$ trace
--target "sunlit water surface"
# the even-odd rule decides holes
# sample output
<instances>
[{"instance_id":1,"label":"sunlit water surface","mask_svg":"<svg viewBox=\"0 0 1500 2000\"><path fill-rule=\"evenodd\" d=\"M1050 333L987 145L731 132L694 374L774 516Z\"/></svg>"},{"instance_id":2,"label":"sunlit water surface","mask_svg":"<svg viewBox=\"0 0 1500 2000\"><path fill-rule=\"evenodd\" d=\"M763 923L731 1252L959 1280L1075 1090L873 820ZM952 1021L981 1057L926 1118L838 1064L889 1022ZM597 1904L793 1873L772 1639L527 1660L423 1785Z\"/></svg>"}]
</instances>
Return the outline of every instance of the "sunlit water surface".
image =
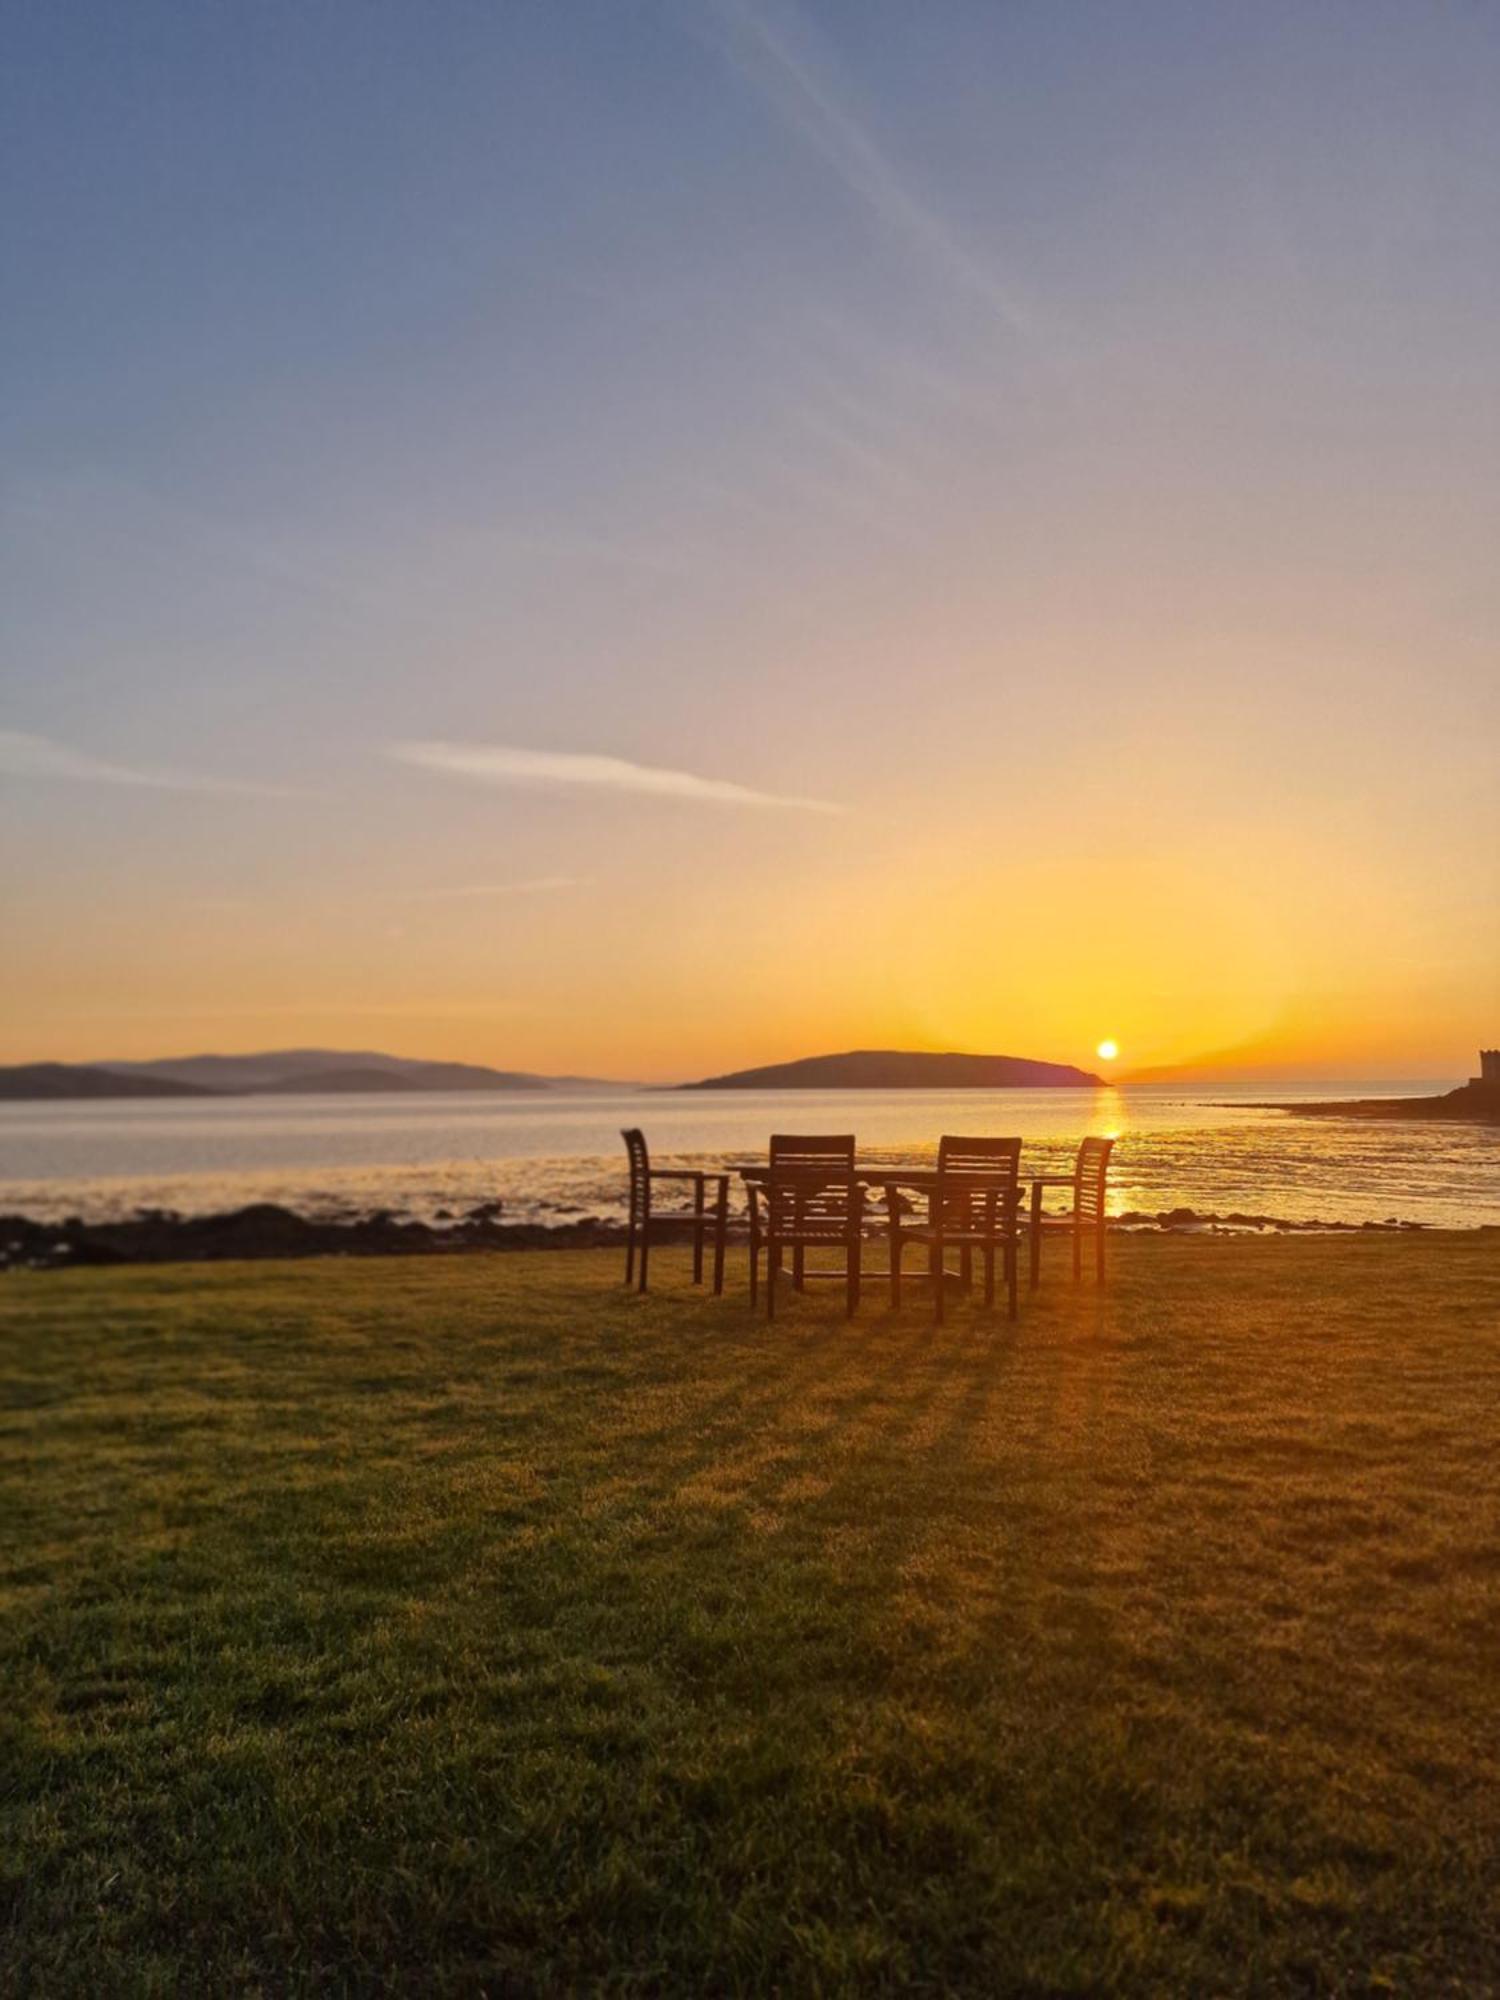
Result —
<instances>
[{"instance_id":1,"label":"sunlit water surface","mask_svg":"<svg viewBox=\"0 0 1500 2000\"><path fill-rule=\"evenodd\" d=\"M713 1164L763 1156L771 1130L854 1131L867 1159L927 1158L940 1131L1022 1135L1024 1173L1059 1170L1084 1133L1117 1134L1111 1211L1172 1209L1352 1223L1398 1219L1443 1226L1500 1225L1500 1127L1311 1119L1255 1108L1254 1100L1421 1094L1452 1087L1448 1081L993 1091L456 1094L0 1105L0 1209L45 1218L118 1219L146 1207L199 1214L270 1200L319 1217L383 1210L428 1220L500 1198L507 1220L550 1222L621 1215L624 1183L620 1127L640 1123L658 1164Z\"/></svg>"}]
</instances>

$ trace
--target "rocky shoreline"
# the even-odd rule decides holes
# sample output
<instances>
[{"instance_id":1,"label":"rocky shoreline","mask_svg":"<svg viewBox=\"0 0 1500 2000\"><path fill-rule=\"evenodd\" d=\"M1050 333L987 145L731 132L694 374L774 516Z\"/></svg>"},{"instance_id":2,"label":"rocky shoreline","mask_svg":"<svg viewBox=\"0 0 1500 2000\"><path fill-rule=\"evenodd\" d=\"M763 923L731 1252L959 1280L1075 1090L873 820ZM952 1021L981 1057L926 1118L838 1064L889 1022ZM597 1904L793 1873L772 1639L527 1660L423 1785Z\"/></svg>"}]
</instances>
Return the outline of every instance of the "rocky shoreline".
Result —
<instances>
[{"instance_id":1,"label":"rocky shoreline","mask_svg":"<svg viewBox=\"0 0 1500 2000\"><path fill-rule=\"evenodd\" d=\"M1500 1088L1477 1079L1441 1096L1262 1103L1247 1108L1283 1111L1305 1117L1416 1121L1446 1121L1487 1124L1500 1124Z\"/></svg>"},{"instance_id":2,"label":"rocky shoreline","mask_svg":"<svg viewBox=\"0 0 1500 2000\"><path fill-rule=\"evenodd\" d=\"M21 1215L0 1215L0 1270L157 1263L346 1256L430 1255L542 1248L592 1248L624 1242L624 1228L591 1218L559 1225L502 1223L502 1204L490 1201L447 1223L429 1223L379 1211L351 1219L313 1219L276 1204L258 1203L223 1213L187 1216L164 1210L143 1210L127 1220L88 1223L77 1217L46 1223Z\"/></svg>"},{"instance_id":3,"label":"rocky shoreline","mask_svg":"<svg viewBox=\"0 0 1500 2000\"><path fill-rule=\"evenodd\" d=\"M273 1203L259 1203L218 1214L184 1216L171 1211L145 1210L126 1220L89 1223L77 1217L48 1223L17 1214L0 1215L0 1271L332 1256L418 1256L623 1246L625 1224L593 1216L563 1223L504 1223L500 1202L487 1202L450 1221L427 1223L380 1210L354 1219L327 1220L307 1217ZM1418 1230L1426 1225L1394 1218L1358 1223L1297 1220L1238 1212L1216 1215L1179 1207L1158 1212L1129 1211L1113 1219L1116 1226L1141 1233L1258 1234L1395 1232ZM744 1229L732 1225L731 1234L742 1241Z\"/></svg>"}]
</instances>

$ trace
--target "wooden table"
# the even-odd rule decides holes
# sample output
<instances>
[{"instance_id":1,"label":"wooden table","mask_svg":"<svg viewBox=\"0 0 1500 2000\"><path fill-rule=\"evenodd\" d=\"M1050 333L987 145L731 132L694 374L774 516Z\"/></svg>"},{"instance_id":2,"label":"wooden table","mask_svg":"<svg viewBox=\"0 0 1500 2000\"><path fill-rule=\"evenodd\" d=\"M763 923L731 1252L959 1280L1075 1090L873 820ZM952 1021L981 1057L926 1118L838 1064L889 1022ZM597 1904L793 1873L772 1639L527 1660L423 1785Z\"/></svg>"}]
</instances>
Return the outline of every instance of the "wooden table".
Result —
<instances>
[{"instance_id":1,"label":"wooden table","mask_svg":"<svg viewBox=\"0 0 1500 2000\"><path fill-rule=\"evenodd\" d=\"M890 1228L896 1225L896 1197L902 1190L932 1197L941 1182L937 1165L923 1166L856 1161L846 1174L867 1188L878 1188L885 1194ZM1006 1204L1010 1212L1007 1233L1019 1223L1024 1187L1031 1186L1030 1213L1034 1225L1040 1217L1043 1187L1058 1184L1055 1176L1019 1177L1014 1202ZM738 1175L750 1190L766 1186L772 1176L769 1161L729 1163L725 1171ZM958 1273L941 1273L942 1287L966 1289L971 1281L968 1248L964 1248L963 1269ZM845 1173L830 1173L821 1168L805 1173L809 1184L826 1186L845 1179ZM804 1273L801 1249L794 1252L793 1284L800 1291ZM799 1177L795 1167L784 1168L785 1179L795 1180ZM951 1173L949 1181L961 1185L967 1176ZM1033 1226L1033 1244L1039 1233Z\"/></svg>"},{"instance_id":2,"label":"wooden table","mask_svg":"<svg viewBox=\"0 0 1500 2000\"><path fill-rule=\"evenodd\" d=\"M856 1161L850 1171L853 1178L868 1187L880 1188L889 1195L893 1190L906 1190L931 1194L939 1184L939 1172L936 1166L873 1163ZM770 1179L771 1170L768 1162L731 1162L724 1171L738 1176L748 1186L761 1186ZM1040 1207L1041 1190L1048 1186L1073 1186L1073 1176L1028 1176L1023 1174L1018 1177L1018 1189L1032 1188L1031 1201L1034 1211ZM784 1171L788 1178L796 1178L797 1169L789 1165ZM948 1177L956 1184L967 1178L960 1173ZM822 1177L822 1169L808 1175L811 1180Z\"/></svg>"},{"instance_id":3,"label":"wooden table","mask_svg":"<svg viewBox=\"0 0 1500 2000\"><path fill-rule=\"evenodd\" d=\"M890 1206L897 1190L931 1194L937 1187L939 1176L937 1166L895 1165L855 1161L852 1176L868 1187L881 1188ZM1045 1191L1050 1188L1074 1188L1074 1174L1019 1175L1017 1208L1027 1206L1031 1233L1030 1282L1034 1288L1038 1281L1038 1257ZM764 1185L770 1178L769 1161L731 1162L725 1170L738 1176L748 1187ZM1029 1201L1019 1191L1029 1189Z\"/></svg>"}]
</instances>

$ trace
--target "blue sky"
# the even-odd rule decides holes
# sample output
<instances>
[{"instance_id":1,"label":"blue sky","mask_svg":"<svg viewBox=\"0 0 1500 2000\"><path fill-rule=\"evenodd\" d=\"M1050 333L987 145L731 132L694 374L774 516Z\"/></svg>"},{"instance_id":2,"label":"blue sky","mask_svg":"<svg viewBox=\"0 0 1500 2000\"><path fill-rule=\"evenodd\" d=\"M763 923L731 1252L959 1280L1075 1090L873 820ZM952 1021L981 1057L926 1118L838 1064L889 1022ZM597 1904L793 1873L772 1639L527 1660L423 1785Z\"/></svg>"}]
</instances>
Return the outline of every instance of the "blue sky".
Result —
<instances>
[{"instance_id":1,"label":"blue sky","mask_svg":"<svg viewBox=\"0 0 1500 2000\"><path fill-rule=\"evenodd\" d=\"M738 5L13 7L0 66L0 787L14 961L10 1057L346 1038L553 1066L673 1071L887 1038L1074 1057L1091 1021L1152 1061L1251 1051L1286 1064L1447 1067L1500 1006L1495 904L1500 286L1500 16L1482 6L742 6ZM1104 860L1131 908L1083 951L1048 924ZM772 937L817 957L831 925L858 941L794 1003L768 969ZM955 886L921 982L902 940L933 869ZM973 911L1020 912L1038 969L1018 975L1011 924L976 945ZM628 961L606 1027L597 981Z\"/></svg>"}]
</instances>

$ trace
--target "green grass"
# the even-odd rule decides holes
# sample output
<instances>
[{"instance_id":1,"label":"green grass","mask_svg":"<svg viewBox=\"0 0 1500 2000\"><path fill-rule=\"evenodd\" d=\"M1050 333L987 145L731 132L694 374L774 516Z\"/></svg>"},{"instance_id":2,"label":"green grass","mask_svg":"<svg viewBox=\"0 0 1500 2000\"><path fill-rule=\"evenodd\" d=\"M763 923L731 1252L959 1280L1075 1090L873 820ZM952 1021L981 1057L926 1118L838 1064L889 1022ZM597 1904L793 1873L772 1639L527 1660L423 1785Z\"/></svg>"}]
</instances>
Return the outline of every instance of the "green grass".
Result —
<instances>
[{"instance_id":1,"label":"green grass","mask_svg":"<svg viewBox=\"0 0 1500 2000\"><path fill-rule=\"evenodd\" d=\"M963 1308L937 1333L919 1301L893 1319L875 1299L851 1328L827 1293L790 1303L775 1327L684 1288L675 1256L646 1302L618 1289L616 1256L595 1253L15 1276L0 1285L0 1990L8 1994L707 1992L1500 1992L1500 1239L1129 1240L1107 1296L1055 1279L1011 1327Z\"/></svg>"}]
</instances>

